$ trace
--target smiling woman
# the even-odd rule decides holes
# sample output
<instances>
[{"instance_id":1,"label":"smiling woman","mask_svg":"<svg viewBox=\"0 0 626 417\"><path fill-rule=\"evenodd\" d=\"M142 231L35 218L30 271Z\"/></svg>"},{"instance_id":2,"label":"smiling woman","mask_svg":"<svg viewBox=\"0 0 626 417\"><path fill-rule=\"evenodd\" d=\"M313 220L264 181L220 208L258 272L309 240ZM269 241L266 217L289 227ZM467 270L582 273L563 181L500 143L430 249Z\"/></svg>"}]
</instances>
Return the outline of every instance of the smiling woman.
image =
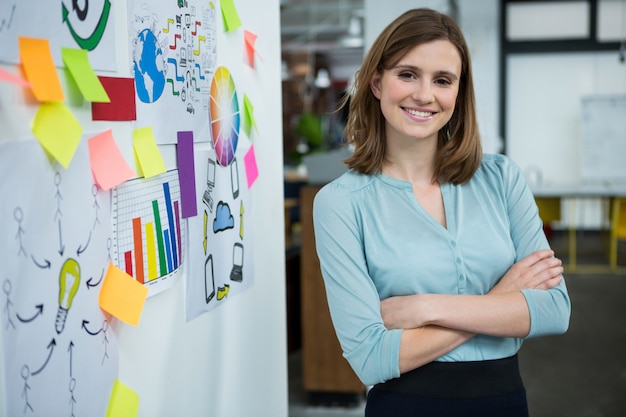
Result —
<instances>
[{"instance_id":1,"label":"smiling woman","mask_svg":"<svg viewBox=\"0 0 626 417\"><path fill-rule=\"evenodd\" d=\"M555 258L543 231L535 201L518 167L504 155L482 154L476 119L471 64L467 44L457 24L450 17L429 9L414 9L403 14L383 30L367 53L346 103L350 110L345 135L356 150L346 161L349 171L320 190L315 198L313 215L317 250L333 324L345 357L364 384L373 386L367 397L366 417L427 415L432 416L528 416L525 390L518 368L517 353L525 338L566 332L569 324L570 303L559 259Z\"/></svg>"}]
</instances>

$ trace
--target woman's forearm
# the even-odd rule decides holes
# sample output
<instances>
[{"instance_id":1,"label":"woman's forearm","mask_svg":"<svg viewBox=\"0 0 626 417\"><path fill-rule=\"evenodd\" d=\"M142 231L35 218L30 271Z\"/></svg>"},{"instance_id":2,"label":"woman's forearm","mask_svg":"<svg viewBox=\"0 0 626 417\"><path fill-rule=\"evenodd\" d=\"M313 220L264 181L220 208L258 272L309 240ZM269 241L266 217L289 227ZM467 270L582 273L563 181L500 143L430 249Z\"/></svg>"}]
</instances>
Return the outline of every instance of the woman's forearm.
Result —
<instances>
[{"instance_id":1,"label":"woman's forearm","mask_svg":"<svg viewBox=\"0 0 626 417\"><path fill-rule=\"evenodd\" d=\"M427 326L403 330L400 343L400 352L399 365L400 373L404 373L422 366L429 363L454 349L472 338L474 334L457 330L431 325Z\"/></svg>"}]
</instances>

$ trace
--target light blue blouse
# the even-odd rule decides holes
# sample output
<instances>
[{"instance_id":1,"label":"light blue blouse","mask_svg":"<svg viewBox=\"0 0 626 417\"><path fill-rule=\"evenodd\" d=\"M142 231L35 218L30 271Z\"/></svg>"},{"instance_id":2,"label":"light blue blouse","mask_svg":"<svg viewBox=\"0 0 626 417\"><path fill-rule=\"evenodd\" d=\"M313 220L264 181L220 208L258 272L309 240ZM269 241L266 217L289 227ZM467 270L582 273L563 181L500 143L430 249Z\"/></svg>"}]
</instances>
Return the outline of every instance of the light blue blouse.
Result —
<instances>
[{"instance_id":1,"label":"light blue blouse","mask_svg":"<svg viewBox=\"0 0 626 417\"><path fill-rule=\"evenodd\" d=\"M519 168L507 156L486 154L474 177L465 185L442 184L441 188L445 209L447 228L435 221L419 204L413 195L410 183L383 175L365 175L350 171L323 187L315 197L313 214L317 251L325 284L332 320L345 357L361 380L370 386L399 376L399 352L401 329L386 330L380 315L380 300L391 296L421 293L456 294L486 294L513 264L536 250L549 248L534 199ZM569 326L570 302L564 280L552 290L523 290L532 321L528 337L564 333ZM469 361L495 359L511 356L519 350L523 339L478 335L437 360L444 361Z\"/></svg>"}]
</instances>

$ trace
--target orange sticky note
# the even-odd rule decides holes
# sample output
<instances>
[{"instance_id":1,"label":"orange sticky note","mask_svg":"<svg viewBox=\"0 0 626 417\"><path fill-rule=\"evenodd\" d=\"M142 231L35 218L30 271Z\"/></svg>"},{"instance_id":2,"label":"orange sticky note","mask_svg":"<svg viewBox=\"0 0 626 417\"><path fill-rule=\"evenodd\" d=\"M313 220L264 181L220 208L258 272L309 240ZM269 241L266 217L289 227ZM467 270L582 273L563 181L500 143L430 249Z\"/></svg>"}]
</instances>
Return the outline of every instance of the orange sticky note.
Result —
<instances>
[{"instance_id":1,"label":"orange sticky note","mask_svg":"<svg viewBox=\"0 0 626 417\"><path fill-rule=\"evenodd\" d=\"M138 415L139 405L139 396L130 388L121 382L116 378L114 381L109 400L105 417L135 417Z\"/></svg>"},{"instance_id":2,"label":"orange sticky note","mask_svg":"<svg viewBox=\"0 0 626 417\"><path fill-rule=\"evenodd\" d=\"M160 153L152 132L152 127L137 128L133 132L133 147L140 171L144 177L149 178L164 173L166 169L164 161Z\"/></svg>"},{"instance_id":3,"label":"orange sticky note","mask_svg":"<svg viewBox=\"0 0 626 417\"><path fill-rule=\"evenodd\" d=\"M46 151L64 167L67 169L79 144L82 134L82 127L78 121L67 107L61 102L45 102L40 104L32 125L32 132Z\"/></svg>"},{"instance_id":4,"label":"orange sticky note","mask_svg":"<svg viewBox=\"0 0 626 417\"><path fill-rule=\"evenodd\" d=\"M136 176L134 172L128 165L124 159L116 143L111 130L106 131L90 138L88 142L91 170L97 185L104 190L108 190Z\"/></svg>"},{"instance_id":5,"label":"orange sticky note","mask_svg":"<svg viewBox=\"0 0 626 417\"><path fill-rule=\"evenodd\" d=\"M110 263L99 296L99 304L102 309L127 324L137 326L148 294L148 288L123 271L118 268L112 263Z\"/></svg>"},{"instance_id":6,"label":"orange sticky note","mask_svg":"<svg viewBox=\"0 0 626 417\"><path fill-rule=\"evenodd\" d=\"M247 152L244 157L244 162L248 187L250 189L258 177L258 169L253 145L252 144Z\"/></svg>"},{"instance_id":7,"label":"orange sticky note","mask_svg":"<svg viewBox=\"0 0 626 417\"><path fill-rule=\"evenodd\" d=\"M19 46L21 62L27 79L31 85L34 96L40 101L63 101L65 98L52 56L50 52L49 41L46 39L40 39L24 37L19 37Z\"/></svg>"}]
</instances>

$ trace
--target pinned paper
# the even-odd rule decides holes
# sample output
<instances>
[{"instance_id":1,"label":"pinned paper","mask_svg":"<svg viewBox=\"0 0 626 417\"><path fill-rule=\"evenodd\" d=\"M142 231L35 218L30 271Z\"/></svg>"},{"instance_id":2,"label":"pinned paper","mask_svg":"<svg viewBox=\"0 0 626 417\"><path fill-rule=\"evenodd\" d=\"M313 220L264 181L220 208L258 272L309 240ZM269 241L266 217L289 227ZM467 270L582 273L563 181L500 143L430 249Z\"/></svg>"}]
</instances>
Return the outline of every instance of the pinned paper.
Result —
<instances>
[{"instance_id":1,"label":"pinned paper","mask_svg":"<svg viewBox=\"0 0 626 417\"><path fill-rule=\"evenodd\" d=\"M221 0L220 3L221 8L221 12L226 32L231 32L235 30L241 26L241 22L234 4L234 0Z\"/></svg>"},{"instance_id":2,"label":"pinned paper","mask_svg":"<svg viewBox=\"0 0 626 417\"><path fill-rule=\"evenodd\" d=\"M148 178L164 173L166 169L164 161L160 153L152 131L152 127L145 127L143 128L135 129L133 132L133 147L138 166L143 177Z\"/></svg>"},{"instance_id":3,"label":"pinned paper","mask_svg":"<svg viewBox=\"0 0 626 417\"><path fill-rule=\"evenodd\" d=\"M139 396L130 388L115 378L109 400L105 417L135 417L138 415L139 405Z\"/></svg>"},{"instance_id":4,"label":"pinned paper","mask_svg":"<svg viewBox=\"0 0 626 417\"><path fill-rule=\"evenodd\" d=\"M0 68L0 82L6 82L11 83L22 86L29 86L31 85L27 81L20 77L16 76L2 68Z\"/></svg>"},{"instance_id":5,"label":"pinned paper","mask_svg":"<svg viewBox=\"0 0 626 417\"><path fill-rule=\"evenodd\" d=\"M255 56L257 53L255 48L255 44L257 37L257 35L247 30L244 30L244 39L246 58L247 63L251 68L255 68L254 61Z\"/></svg>"},{"instance_id":6,"label":"pinned paper","mask_svg":"<svg viewBox=\"0 0 626 417\"><path fill-rule=\"evenodd\" d=\"M79 144L82 134L82 128L78 121L67 107L61 102L49 102L40 104L32 124L32 132L46 151L65 168L67 169Z\"/></svg>"},{"instance_id":7,"label":"pinned paper","mask_svg":"<svg viewBox=\"0 0 626 417\"><path fill-rule=\"evenodd\" d=\"M243 122L243 128L247 136L251 137L252 126L258 132L258 128L254 116L254 107L247 96L244 92L243 105L244 103Z\"/></svg>"},{"instance_id":8,"label":"pinned paper","mask_svg":"<svg viewBox=\"0 0 626 417\"><path fill-rule=\"evenodd\" d=\"M97 121L127 121L136 120L136 104L134 78L121 78L98 76L100 81L110 100L110 103L102 103L92 102L92 120Z\"/></svg>"},{"instance_id":9,"label":"pinned paper","mask_svg":"<svg viewBox=\"0 0 626 417\"><path fill-rule=\"evenodd\" d=\"M193 139L193 132L189 131L178 132L177 155L177 161L182 210L182 218L192 217L197 215L196 187L195 178L194 150Z\"/></svg>"},{"instance_id":10,"label":"pinned paper","mask_svg":"<svg viewBox=\"0 0 626 417\"><path fill-rule=\"evenodd\" d=\"M65 98L52 56L50 52L49 41L46 39L40 39L24 37L19 37L19 46L21 62L27 79L29 82L34 95L36 99L42 102L49 101L63 101Z\"/></svg>"},{"instance_id":11,"label":"pinned paper","mask_svg":"<svg viewBox=\"0 0 626 417\"><path fill-rule=\"evenodd\" d=\"M135 172L130 168L124 159L116 143L111 130L106 131L90 138L88 142L91 169L97 185L104 190L108 190L136 176Z\"/></svg>"},{"instance_id":12,"label":"pinned paper","mask_svg":"<svg viewBox=\"0 0 626 417\"><path fill-rule=\"evenodd\" d=\"M258 171L254 149L254 145L251 145L249 150L246 153L244 157L244 162L248 187L250 189L258 177Z\"/></svg>"},{"instance_id":13,"label":"pinned paper","mask_svg":"<svg viewBox=\"0 0 626 417\"><path fill-rule=\"evenodd\" d=\"M122 321L130 325L136 326L139 324L141 313L143 309L148 292L148 288L123 271L118 268L112 263L110 263L99 294L99 306L105 311Z\"/></svg>"},{"instance_id":14,"label":"pinned paper","mask_svg":"<svg viewBox=\"0 0 626 417\"><path fill-rule=\"evenodd\" d=\"M72 77L86 101L95 102L110 102L108 95L88 60L88 50L63 47L61 51L63 60Z\"/></svg>"}]
</instances>

